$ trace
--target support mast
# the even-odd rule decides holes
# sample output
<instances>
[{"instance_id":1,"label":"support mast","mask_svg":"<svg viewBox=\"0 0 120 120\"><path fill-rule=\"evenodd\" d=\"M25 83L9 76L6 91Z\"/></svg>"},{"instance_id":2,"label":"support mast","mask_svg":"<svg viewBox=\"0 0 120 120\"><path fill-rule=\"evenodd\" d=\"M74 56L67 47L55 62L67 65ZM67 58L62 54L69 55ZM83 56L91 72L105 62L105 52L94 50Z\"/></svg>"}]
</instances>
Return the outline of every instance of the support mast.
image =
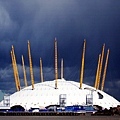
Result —
<instances>
[{"instance_id":1,"label":"support mast","mask_svg":"<svg viewBox=\"0 0 120 120\"><path fill-rule=\"evenodd\" d=\"M30 71L31 80L32 86L32 91L34 88L34 80L33 73L32 62L30 49L30 42L28 40L28 53L29 59Z\"/></svg>"},{"instance_id":2,"label":"support mast","mask_svg":"<svg viewBox=\"0 0 120 120\"><path fill-rule=\"evenodd\" d=\"M104 44L102 49L102 53L100 63L100 67L99 71L98 76L97 86L96 89L99 89L99 87L101 76L102 69L103 61L104 54L105 44Z\"/></svg>"},{"instance_id":3,"label":"support mast","mask_svg":"<svg viewBox=\"0 0 120 120\"><path fill-rule=\"evenodd\" d=\"M22 66L24 75L24 79L25 87L27 87L27 80L25 67L24 62L24 58L22 54Z\"/></svg>"},{"instance_id":4,"label":"support mast","mask_svg":"<svg viewBox=\"0 0 120 120\"><path fill-rule=\"evenodd\" d=\"M55 38L54 46L55 48L55 88L56 90L58 86L57 85L58 73L58 63L57 56L58 58L57 51L57 39Z\"/></svg>"},{"instance_id":5,"label":"support mast","mask_svg":"<svg viewBox=\"0 0 120 120\"><path fill-rule=\"evenodd\" d=\"M100 64L101 54L99 54L98 64L96 74L96 78L94 87L97 88L98 78L99 71L100 67Z\"/></svg>"},{"instance_id":6,"label":"support mast","mask_svg":"<svg viewBox=\"0 0 120 120\"><path fill-rule=\"evenodd\" d=\"M16 80L17 86L17 91L20 91L20 83L18 71L16 60L14 49L13 45L12 48L11 54L13 62L13 67L14 75Z\"/></svg>"},{"instance_id":7,"label":"support mast","mask_svg":"<svg viewBox=\"0 0 120 120\"><path fill-rule=\"evenodd\" d=\"M63 59L61 59L61 80L63 77Z\"/></svg>"},{"instance_id":8,"label":"support mast","mask_svg":"<svg viewBox=\"0 0 120 120\"><path fill-rule=\"evenodd\" d=\"M86 44L86 40L84 40L84 44L83 48L82 59L81 71L80 80L80 89L82 89L83 78L84 72L84 65L85 53Z\"/></svg>"},{"instance_id":9,"label":"support mast","mask_svg":"<svg viewBox=\"0 0 120 120\"><path fill-rule=\"evenodd\" d=\"M41 82L45 81L43 79L43 72L42 63L42 59L40 57L40 74Z\"/></svg>"},{"instance_id":10,"label":"support mast","mask_svg":"<svg viewBox=\"0 0 120 120\"><path fill-rule=\"evenodd\" d=\"M105 80L107 68L109 55L109 50L108 48L106 59L104 70L102 81L101 88L102 92L103 91Z\"/></svg>"},{"instance_id":11,"label":"support mast","mask_svg":"<svg viewBox=\"0 0 120 120\"><path fill-rule=\"evenodd\" d=\"M14 75L15 80L16 90L19 91L17 78L16 76L15 65L13 55L12 50L11 52L11 56L13 69Z\"/></svg>"}]
</instances>

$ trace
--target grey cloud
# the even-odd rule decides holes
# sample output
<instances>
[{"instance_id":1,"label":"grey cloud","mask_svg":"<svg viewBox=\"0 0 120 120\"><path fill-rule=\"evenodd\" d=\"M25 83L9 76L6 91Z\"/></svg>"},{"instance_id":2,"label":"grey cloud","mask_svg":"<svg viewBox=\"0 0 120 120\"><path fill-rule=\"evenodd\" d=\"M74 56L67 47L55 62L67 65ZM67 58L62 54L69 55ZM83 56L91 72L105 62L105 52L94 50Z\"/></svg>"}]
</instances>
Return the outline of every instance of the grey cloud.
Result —
<instances>
[{"instance_id":1,"label":"grey cloud","mask_svg":"<svg viewBox=\"0 0 120 120\"><path fill-rule=\"evenodd\" d=\"M7 35L10 36L8 35L13 34L17 27L17 24L15 23L16 22L11 19L9 14L5 8L1 5L0 6L0 31L1 35L0 33L0 38L7 38L7 39L9 38L5 36Z\"/></svg>"}]
</instances>

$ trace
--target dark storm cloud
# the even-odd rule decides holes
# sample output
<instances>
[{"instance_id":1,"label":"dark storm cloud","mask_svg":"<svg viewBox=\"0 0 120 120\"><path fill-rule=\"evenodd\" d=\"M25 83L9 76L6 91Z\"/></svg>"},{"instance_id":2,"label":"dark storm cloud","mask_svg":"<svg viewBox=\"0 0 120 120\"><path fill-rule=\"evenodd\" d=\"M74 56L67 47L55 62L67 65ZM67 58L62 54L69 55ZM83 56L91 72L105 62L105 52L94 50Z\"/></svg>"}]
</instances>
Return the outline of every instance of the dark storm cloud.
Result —
<instances>
[{"instance_id":1,"label":"dark storm cloud","mask_svg":"<svg viewBox=\"0 0 120 120\"><path fill-rule=\"evenodd\" d=\"M59 64L61 58L64 57L65 69L65 78L74 80L79 81L79 71L81 63L81 55L82 51L83 39L86 38L87 42L86 56L85 65L85 78L84 82L88 83L92 86L95 78L96 69L97 65L98 55L101 51L103 43L107 43L106 44L105 52L110 47L110 54L109 63L106 80L107 88L107 92L115 96L120 99L111 89L115 89L116 86L120 90L119 85L118 87L115 83L114 86L109 86L108 81L112 83L113 81L120 82L120 63L119 65L120 57L120 51L119 47L120 43L120 1L106 0L104 2L99 0L94 0L90 1L86 0L59 0L61 1L53 0L19 0L21 1L13 0L1 0L0 3L0 59L1 71L6 70L6 66L11 64L11 60L10 55L11 45L14 45L17 59L17 63L21 64L21 55L23 54L25 57L25 63L28 67L27 44L27 40L30 40L33 60L33 64L35 71L35 75L36 79L40 79L37 76L39 69L39 58L42 57L43 61L45 76L46 80L52 79L54 71L52 67L54 66L53 55L54 46L53 43L56 36L58 40L59 60ZM12 74L11 76L12 81L14 80ZM4 80L4 77L0 79Z\"/></svg>"},{"instance_id":2,"label":"dark storm cloud","mask_svg":"<svg viewBox=\"0 0 120 120\"><path fill-rule=\"evenodd\" d=\"M88 43L91 50L95 50L96 47L97 51L105 41L110 47L112 42L112 45L117 46L116 42L118 37L120 37L119 33L120 29L119 18L119 4L111 2L111 1L102 2L96 1L93 2L89 1L77 1L79 0L74 1L72 0L60 1L50 0L52 1L45 0L31 1L33 0L25 1L18 1L12 0L12 2L6 1L1 2L2 10L2 14L5 16L1 16L1 25L2 27L1 32L4 31L4 32L5 33L1 34L1 39L4 40L9 40L14 41L13 44L19 45L19 46L17 54L19 54L18 52L22 53L21 48L22 46L22 49L26 50L26 42L29 38L33 47L33 52L36 52L35 58L37 58L38 54L39 54L44 57L46 57L46 55L44 51L47 51L46 48L49 50L51 46L52 48L54 38L57 37L60 46L65 46L65 48L63 47L67 55L67 53L69 49L72 53L71 47L72 48L77 52L75 49L77 46L82 44L84 38L86 38ZM20 43L25 43L23 44Z\"/></svg>"}]
</instances>

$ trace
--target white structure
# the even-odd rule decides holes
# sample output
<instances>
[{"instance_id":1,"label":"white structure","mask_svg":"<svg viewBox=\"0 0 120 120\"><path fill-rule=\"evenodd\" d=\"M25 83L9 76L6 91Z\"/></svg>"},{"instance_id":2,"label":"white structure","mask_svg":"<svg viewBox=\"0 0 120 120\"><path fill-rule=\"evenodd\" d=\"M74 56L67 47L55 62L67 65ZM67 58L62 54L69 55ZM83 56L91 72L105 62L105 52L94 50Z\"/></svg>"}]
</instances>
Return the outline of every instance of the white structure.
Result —
<instances>
[{"instance_id":1,"label":"white structure","mask_svg":"<svg viewBox=\"0 0 120 120\"><path fill-rule=\"evenodd\" d=\"M32 86L25 87L25 88L17 92L16 92L10 96L10 107L17 105L21 105L23 107L27 110L28 110L32 107L37 108L43 108L49 105L61 105L65 106L74 105L84 105L89 104L102 106L104 108L117 107L115 106L120 105L120 102L111 96L100 90L97 90L93 87L89 86L85 84L82 85L82 89L79 89L79 83L77 82L71 81L67 81L64 79L58 79L58 89L55 89L55 81L48 81L40 83L35 84L34 86L34 90L32 90ZM3 100L0 104L1 107L4 103L4 101Z\"/></svg>"}]
</instances>

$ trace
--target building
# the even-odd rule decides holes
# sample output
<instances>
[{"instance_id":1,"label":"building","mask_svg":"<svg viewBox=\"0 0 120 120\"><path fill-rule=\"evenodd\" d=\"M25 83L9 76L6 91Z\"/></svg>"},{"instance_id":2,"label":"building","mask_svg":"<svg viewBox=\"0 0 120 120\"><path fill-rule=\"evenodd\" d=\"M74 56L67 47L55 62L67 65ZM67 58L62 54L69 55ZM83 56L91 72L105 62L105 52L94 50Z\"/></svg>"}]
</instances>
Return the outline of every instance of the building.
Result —
<instances>
[{"instance_id":1,"label":"building","mask_svg":"<svg viewBox=\"0 0 120 120\"><path fill-rule=\"evenodd\" d=\"M22 106L24 109L28 110L31 108L43 108L50 105L59 105L63 106L78 105L97 105L102 107L105 108L115 107L120 104L116 99L104 92L100 90L97 90L93 87L89 86L85 84L82 85L82 89L79 88L79 85L80 86L78 82L71 81L63 79L58 79L58 87L59 88L55 89L55 80L38 83L34 85L34 91L31 86L26 87L17 92L13 93L15 94L10 95L10 107L18 105ZM1 105L4 105L4 99L1 103Z\"/></svg>"},{"instance_id":2,"label":"building","mask_svg":"<svg viewBox=\"0 0 120 120\"><path fill-rule=\"evenodd\" d=\"M102 67L101 69L103 58L105 45L103 45L101 59L99 54L99 58L97 71L95 85L94 87L84 84L83 83L84 66L85 48L86 41L84 41L83 51L82 58L81 73L80 78L80 82L77 82L69 80L65 80L63 76L63 60L61 63L61 79L58 79L57 59L57 43L55 39L55 80L47 81L43 81L42 64L41 60L40 63L41 69L40 67L41 73L41 83L34 84L34 80L32 68L32 62L30 50L30 44L28 41L28 48L29 58L30 68L31 82L31 86L27 86L27 82L25 78L24 77L26 87L22 89L21 88L19 80L19 76L17 68L16 60L14 52L14 48L12 47L11 55L12 59L13 68L15 79L16 86L17 92L16 92L5 99L0 103L0 106L10 106L8 107L20 106L24 108L25 110L29 110L31 108L44 108L50 105L70 106L73 105L84 105L82 106L91 105L95 105L103 107L101 108L106 108L115 107L118 105L120 105L120 102L118 101L114 98L103 91L104 84L106 71L109 53L109 49L107 54L103 77L101 90L99 90L99 86L101 73ZM25 69L22 70L24 71L24 76L26 76L25 73ZM24 61L23 63L23 68L24 68Z\"/></svg>"}]
</instances>

